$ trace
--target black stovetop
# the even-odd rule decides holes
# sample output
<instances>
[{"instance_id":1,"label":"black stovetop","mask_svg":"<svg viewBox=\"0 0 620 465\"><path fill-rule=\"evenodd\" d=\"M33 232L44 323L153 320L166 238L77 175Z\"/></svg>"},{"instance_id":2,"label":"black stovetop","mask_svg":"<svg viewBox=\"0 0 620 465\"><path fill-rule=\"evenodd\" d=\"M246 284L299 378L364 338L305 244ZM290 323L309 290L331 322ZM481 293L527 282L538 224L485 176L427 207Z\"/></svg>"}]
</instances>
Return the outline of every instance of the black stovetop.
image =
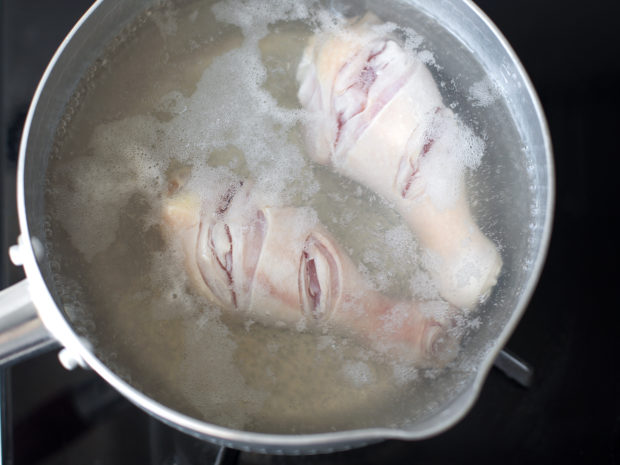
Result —
<instances>
[{"instance_id":1,"label":"black stovetop","mask_svg":"<svg viewBox=\"0 0 620 465\"><path fill-rule=\"evenodd\" d=\"M418 442L388 441L353 451L311 457L275 457L229 452L222 463L252 464L285 463L347 464L422 463L620 463L620 348L616 313L620 310L614 293L618 275L618 164L620 57L617 2L612 1L492 0L478 0L478 5L495 21L522 60L540 96L550 126L555 154L557 185L556 217L548 258L537 289L522 320L507 346L536 369L534 384L526 390L493 369L476 404L464 420L441 436ZM3 463L28 464L84 464L159 463L212 463L218 450L161 425L119 397L93 373L86 371L65 372L53 352L2 370ZM89 5L89 0L7 0L0 2L1 36L1 181L2 193L0 283L3 287L21 278L22 270L9 265L5 251L17 236L14 190L15 164L20 132L30 99L46 64L63 37Z\"/></svg>"}]
</instances>

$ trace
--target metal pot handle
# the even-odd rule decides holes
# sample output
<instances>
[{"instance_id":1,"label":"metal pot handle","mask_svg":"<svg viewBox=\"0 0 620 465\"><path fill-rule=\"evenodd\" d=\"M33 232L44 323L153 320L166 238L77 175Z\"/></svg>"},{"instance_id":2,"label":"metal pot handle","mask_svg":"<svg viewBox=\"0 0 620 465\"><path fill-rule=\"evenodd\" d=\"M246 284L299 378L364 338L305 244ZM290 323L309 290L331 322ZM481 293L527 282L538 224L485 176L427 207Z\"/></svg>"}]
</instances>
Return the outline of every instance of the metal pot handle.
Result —
<instances>
[{"instance_id":1,"label":"metal pot handle","mask_svg":"<svg viewBox=\"0 0 620 465\"><path fill-rule=\"evenodd\" d=\"M0 365L12 363L24 358L32 356L60 345L45 327L40 319L30 296L28 280L24 279L0 292Z\"/></svg>"}]
</instances>

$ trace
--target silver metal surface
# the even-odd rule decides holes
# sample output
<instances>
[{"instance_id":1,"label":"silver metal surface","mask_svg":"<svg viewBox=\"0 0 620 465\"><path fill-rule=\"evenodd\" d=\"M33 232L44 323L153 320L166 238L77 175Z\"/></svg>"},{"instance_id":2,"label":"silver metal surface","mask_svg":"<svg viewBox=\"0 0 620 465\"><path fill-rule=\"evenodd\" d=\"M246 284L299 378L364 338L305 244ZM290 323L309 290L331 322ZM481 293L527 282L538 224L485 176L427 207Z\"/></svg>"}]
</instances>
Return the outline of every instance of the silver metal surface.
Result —
<instances>
[{"instance_id":1,"label":"silver metal surface","mask_svg":"<svg viewBox=\"0 0 620 465\"><path fill-rule=\"evenodd\" d=\"M43 325L32 302L29 293L27 280L24 280L0 292L0 365L14 363L24 358L30 357L47 350L58 347L58 343L46 329Z\"/></svg>"},{"instance_id":2,"label":"silver metal surface","mask_svg":"<svg viewBox=\"0 0 620 465\"><path fill-rule=\"evenodd\" d=\"M514 53L496 28L472 2L452 0L427 1L412 0L413 4L441 23L448 25L453 34L480 59L481 64L508 97L507 102L522 137L534 173L536 188L536 208L528 268L516 274L512 301L508 302L510 316L494 346L487 353L471 383L437 415L419 421L405 429L379 428L318 434L294 435L262 434L229 429L197 420L158 403L122 380L94 355L89 345L77 336L62 311L53 284L51 264L44 249L46 242L37 240L45 237L43 185L49 155L57 125L80 78L101 53L105 45L147 5L148 1L98 1L85 15L67 37L52 60L36 92L25 125L20 152L18 176L18 207L22 237L19 254L26 273L32 301L45 325L58 341L85 362L132 402L164 422L192 435L232 448L273 453L315 453L349 449L387 438L420 439L440 433L453 425L466 414L476 400L486 376L499 352L516 326L534 289L542 268L550 235L553 206L554 179L551 144L547 127L538 99L526 74ZM44 250L35 254L34 242L39 242ZM31 303L24 303L23 307L33 312Z\"/></svg>"},{"instance_id":3,"label":"silver metal surface","mask_svg":"<svg viewBox=\"0 0 620 465\"><path fill-rule=\"evenodd\" d=\"M510 352L506 350L502 350L495 359L494 366L504 373L508 377L512 379L522 386L527 387L531 386L534 376L534 371L532 367L526 363L526 362Z\"/></svg>"}]
</instances>

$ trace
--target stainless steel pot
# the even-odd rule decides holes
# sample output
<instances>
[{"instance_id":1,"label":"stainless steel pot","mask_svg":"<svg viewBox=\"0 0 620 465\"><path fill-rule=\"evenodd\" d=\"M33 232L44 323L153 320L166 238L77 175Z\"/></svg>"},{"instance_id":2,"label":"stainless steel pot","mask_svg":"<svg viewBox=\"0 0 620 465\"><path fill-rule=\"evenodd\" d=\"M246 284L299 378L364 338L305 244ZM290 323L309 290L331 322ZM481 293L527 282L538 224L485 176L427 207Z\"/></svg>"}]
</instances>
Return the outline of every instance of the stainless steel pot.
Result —
<instances>
[{"instance_id":1,"label":"stainless steel pot","mask_svg":"<svg viewBox=\"0 0 620 465\"><path fill-rule=\"evenodd\" d=\"M553 205L554 181L551 144L544 116L532 85L513 51L493 24L474 4L467 0L412 0L408 2L449 28L454 36L477 57L490 78L501 85L508 106L522 139L533 181L534 206L531 216L531 236L519 262L525 264L514 271L505 303L507 316L491 349L487 351L470 383L438 414L421 420L403 429L380 428L319 434L293 435L263 434L232 430L203 422L173 410L155 401L125 382L95 356L88 342L77 335L65 315L57 297L52 292L53 262L45 251L44 182L48 160L57 125L78 82L92 63L101 55L107 43L152 2L144 0L117 2L98 0L79 21L56 52L39 85L28 114L22 139L18 172L18 208L21 232L18 242L9 252L15 265L23 265L27 276L25 280L0 293L0 362L9 363L55 344L61 344L60 360L67 367L90 367L135 404L159 419L189 434L235 448L274 453L311 453L347 449L388 438L405 439L422 439L446 430L464 416L475 401L494 360L518 322L534 289L542 268L550 235Z\"/></svg>"}]
</instances>

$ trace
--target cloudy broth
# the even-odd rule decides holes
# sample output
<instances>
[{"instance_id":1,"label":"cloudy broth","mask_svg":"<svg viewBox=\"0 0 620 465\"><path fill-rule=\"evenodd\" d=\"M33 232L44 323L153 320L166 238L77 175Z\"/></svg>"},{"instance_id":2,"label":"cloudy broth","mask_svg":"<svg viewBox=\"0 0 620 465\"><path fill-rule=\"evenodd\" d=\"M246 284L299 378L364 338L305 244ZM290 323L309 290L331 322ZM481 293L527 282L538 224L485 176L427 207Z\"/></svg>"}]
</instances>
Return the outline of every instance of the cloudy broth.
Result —
<instances>
[{"instance_id":1,"label":"cloudy broth","mask_svg":"<svg viewBox=\"0 0 620 465\"><path fill-rule=\"evenodd\" d=\"M312 208L376 290L399 299L439 300L439 293L423 266L415 236L389 204L364 187L310 161L303 149L303 116L297 98L296 69L309 35L333 13L312 14L305 3L281 1L255 8L253 3L200 1L168 3L145 12L83 81L60 128L48 170L47 203L50 248L58 265L57 283L67 313L79 333L92 342L96 355L132 385L167 406L213 424L258 432L307 433L373 427L400 427L434 413L462 389L471 377L480 354L464 353L446 368L421 368L373 351L337 334L265 326L247 319L241 322L197 293L186 276L183 259L162 234L161 211L171 173L185 168L195 180L225 173L254 181L286 205ZM463 324L465 348L470 334L486 324L498 304L519 243L505 238L514 236L514 218L527 218L531 193L520 191L517 179L528 178L520 140L500 95L473 57L445 29L410 6L409 20L394 31L429 65L445 101L485 145L479 168L467 172L469 199L482 230L499 245L505 266L493 296ZM384 21L398 20L389 16L384 1L378 14Z\"/></svg>"}]
</instances>

